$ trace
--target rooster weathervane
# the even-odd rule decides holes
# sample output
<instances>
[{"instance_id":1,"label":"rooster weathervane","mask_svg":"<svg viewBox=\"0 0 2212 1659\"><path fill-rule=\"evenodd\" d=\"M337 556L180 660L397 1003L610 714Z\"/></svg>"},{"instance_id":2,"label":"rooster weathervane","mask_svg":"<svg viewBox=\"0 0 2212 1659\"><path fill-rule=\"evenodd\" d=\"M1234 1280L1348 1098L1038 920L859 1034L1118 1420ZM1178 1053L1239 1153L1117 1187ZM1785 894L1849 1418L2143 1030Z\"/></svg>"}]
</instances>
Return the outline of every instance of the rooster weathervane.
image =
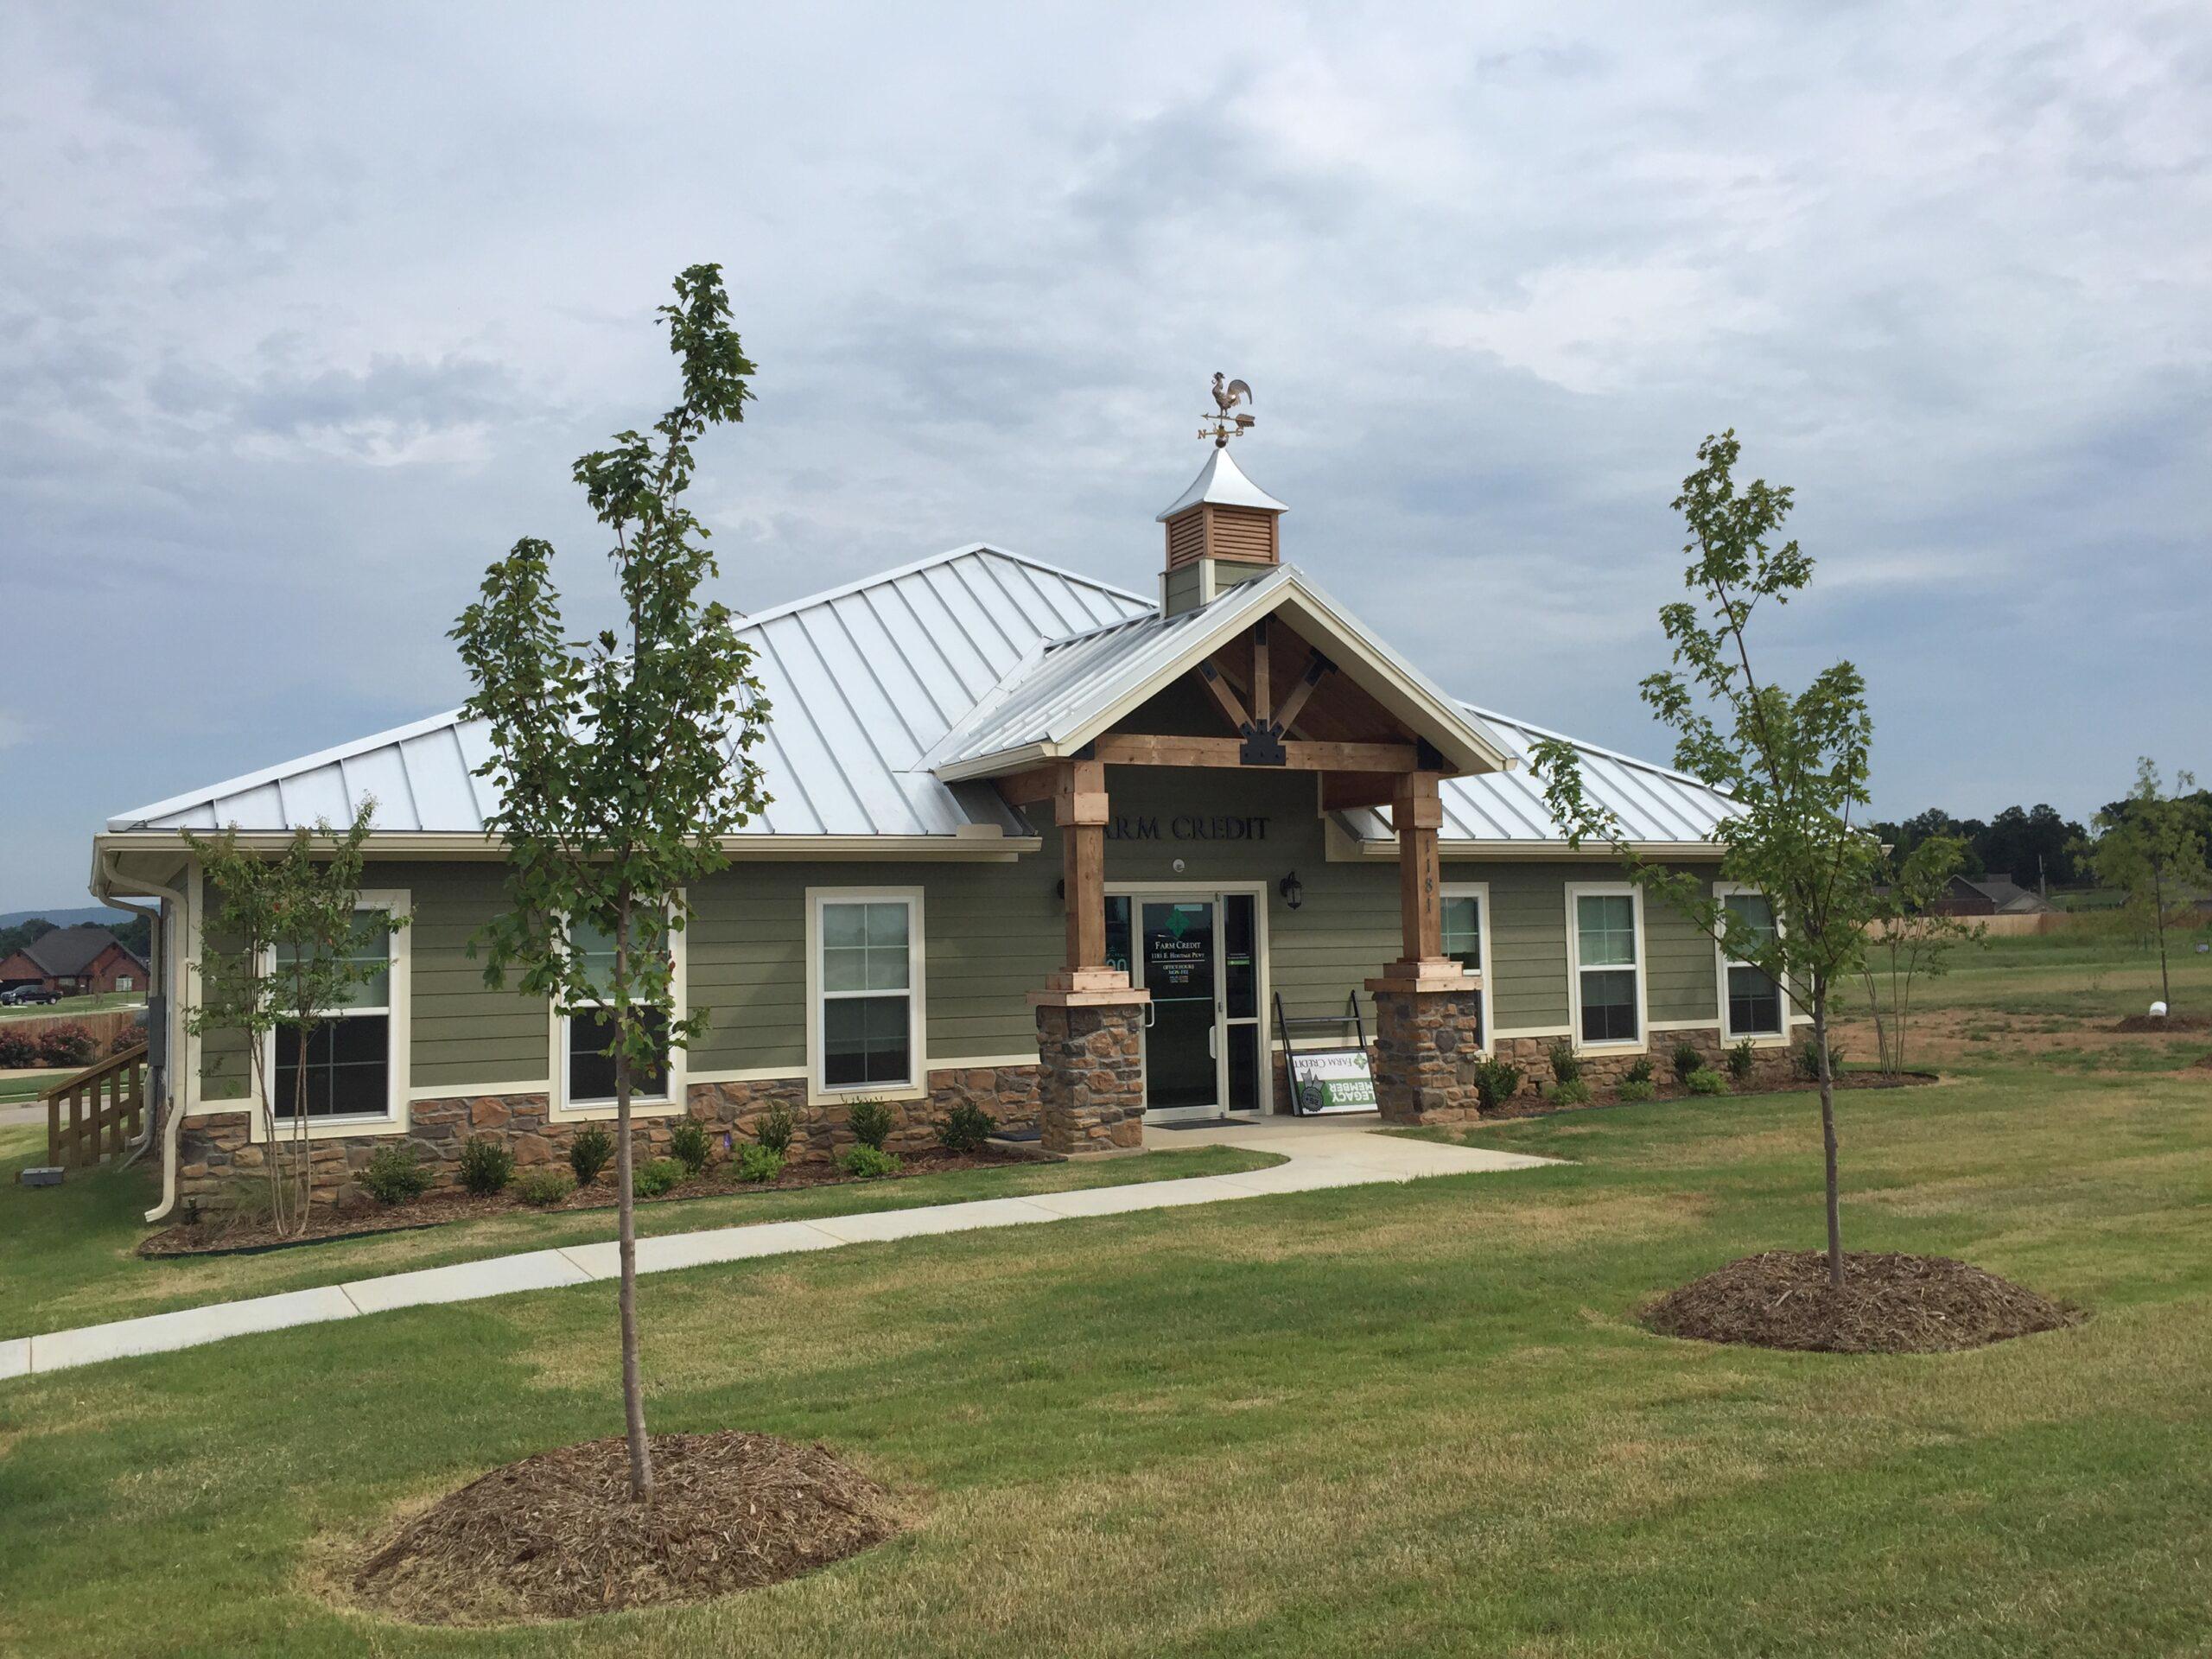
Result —
<instances>
[{"instance_id":1,"label":"rooster weathervane","mask_svg":"<svg viewBox=\"0 0 2212 1659\"><path fill-rule=\"evenodd\" d=\"M1255 423L1255 416L1248 412L1234 413L1239 402L1249 405L1254 401L1251 389L1243 379L1227 380L1222 372L1214 372L1211 392L1218 411L1209 417L1197 435L1212 440L1217 448L1225 448L1230 438L1248 431Z\"/></svg>"}]
</instances>

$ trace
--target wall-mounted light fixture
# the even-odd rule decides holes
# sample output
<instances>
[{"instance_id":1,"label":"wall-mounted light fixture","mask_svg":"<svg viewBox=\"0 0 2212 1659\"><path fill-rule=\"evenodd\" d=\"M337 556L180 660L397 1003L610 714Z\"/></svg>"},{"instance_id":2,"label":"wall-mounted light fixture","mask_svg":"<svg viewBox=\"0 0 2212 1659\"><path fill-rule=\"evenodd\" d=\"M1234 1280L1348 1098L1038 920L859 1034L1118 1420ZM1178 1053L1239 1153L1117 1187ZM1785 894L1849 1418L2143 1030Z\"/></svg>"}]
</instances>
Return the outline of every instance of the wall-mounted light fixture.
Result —
<instances>
[{"instance_id":1,"label":"wall-mounted light fixture","mask_svg":"<svg viewBox=\"0 0 2212 1659\"><path fill-rule=\"evenodd\" d=\"M1302 904L1303 888L1296 873L1293 871L1283 877L1278 883L1278 891L1289 910L1297 911Z\"/></svg>"}]
</instances>

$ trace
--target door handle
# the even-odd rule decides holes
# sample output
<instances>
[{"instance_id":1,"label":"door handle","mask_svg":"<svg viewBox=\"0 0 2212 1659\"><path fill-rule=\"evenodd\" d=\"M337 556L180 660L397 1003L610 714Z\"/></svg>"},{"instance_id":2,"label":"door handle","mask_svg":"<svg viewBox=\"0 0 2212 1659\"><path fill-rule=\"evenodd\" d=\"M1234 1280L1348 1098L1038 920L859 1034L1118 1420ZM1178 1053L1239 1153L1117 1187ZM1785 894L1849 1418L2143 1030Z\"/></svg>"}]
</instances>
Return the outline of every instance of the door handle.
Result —
<instances>
[{"instance_id":1,"label":"door handle","mask_svg":"<svg viewBox=\"0 0 2212 1659\"><path fill-rule=\"evenodd\" d=\"M1210 1058L1217 1058L1217 1049L1218 1029L1217 1026L1210 1026L1208 1034L1208 1048Z\"/></svg>"},{"instance_id":2,"label":"door handle","mask_svg":"<svg viewBox=\"0 0 2212 1659\"><path fill-rule=\"evenodd\" d=\"M1155 1001L1148 1002L1146 1006L1146 1014L1143 1028L1151 1029L1156 1021L1159 1003Z\"/></svg>"}]
</instances>

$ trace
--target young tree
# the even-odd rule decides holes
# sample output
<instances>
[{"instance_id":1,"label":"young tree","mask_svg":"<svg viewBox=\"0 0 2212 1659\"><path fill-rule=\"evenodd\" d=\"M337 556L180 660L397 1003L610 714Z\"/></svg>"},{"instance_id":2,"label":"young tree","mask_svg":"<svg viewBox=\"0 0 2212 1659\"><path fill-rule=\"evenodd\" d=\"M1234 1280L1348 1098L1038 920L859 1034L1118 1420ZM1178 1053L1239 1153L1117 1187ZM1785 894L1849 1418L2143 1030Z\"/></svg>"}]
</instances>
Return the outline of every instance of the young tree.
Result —
<instances>
[{"instance_id":1,"label":"young tree","mask_svg":"<svg viewBox=\"0 0 2212 1659\"><path fill-rule=\"evenodd\" d=\"M405 925L404 920L359 909L365 845L375 804L365 797L350 827L341 834L325 823L296 831L283 854L271 859L239 846L234 828L211 840L184 831L183 837L200 863L213 903L204 920L199 1001L184 1015L193 1033L238 1033L245 1039L250 1077L262 1125L271 1224L281 1236L304 1233L311 1209L310 1082L317 1037L358 990L389 969L385 950L367 949ZM280 1139L278 1100L289 1091L289 1136Z\"/></svg>"},{"instance_id":2,"label":"young tree","mask_svg":"<svg viewBox=\"0 0 2212 1659\"><path fill-rule=\"evenodd\" d=\"M1966 844L1955 836L1929 836L1897 860L1885 891L1878 891L1863 970L1866 993L1875 1027L1878 1068L1891 1077L1904 1071L1913 990L1918 977L1937 977L1948 970L1949 953L1961 943L1980 942L1987 931L1984 925L1936 912L1932 906L1942 895L1966 855Z\"/></svg>"},{"instance_id":3,"label":"young tree","mask_svg":"<svg viewBox=\"0 0 2212 1659\"><path fill-rule=\"evenodd\" d=\"M632 1103L637 1078L654 1073L702 1029L702 1016L676 1017L670 938L690 920L687 888L727 864L720 843L767 804L752 750L765 734L767 705L728 608L699 598L700 585L719 574L705 529L682 503L695 468L693 444L709 425L741 421L753 365L742 353L717 265L697 264L676 278L676 302L658 308L680 368L681 397L647 435L626 430L572 469L598 519L610 529L626 622L582 644L567 639L546 542L527 537L493 566L452 633L477 686L466 713L487 723L492 756L479 773L496 781L502 799L486 827L505 842L511 908L482 935L492 985L517 969L521 988L572 1009L595 1004L609 1021L614 1071L622 1378L632 1498L643 1500L653 1484L644 1415L636 1310Z\"/></svg>"},{"instance_id":4,"label":"young tree","mask_svg":"<svg viewBox=\"0 0 2212 1659\"><path fill-rule=\"evenodd\" d=\"M1732 429L1700 445L1700 464L1672 505L1688 524L1687 586L1694 598L1663 606L1659 616L1678 668L1650 675L1641 683L1643 700L1677 734L1676 766L1732 797L1737 810L1719 823L1722 879L1755 887L1768 897L1773 925L1713 895L1706 874L1649 863L1630 846L1615 817L1586 795L1577 752L1561 741L1538 743L1534 756L1550 810L1574 847L1591 838L1610 842L1633 879L1721 944L1729 959L1762 968L1814 1021L1824 1150L1829 1282L1843 1284L1830 1020L1834 990L1862 961L1880 857L1879 843L1852 816L1866 805L1872 728L1861 675L1849 661L1834 664L1795 696L1758 678L1750 653L1749 625L1764 601L1781 606L1807 586L1814 564L1794 541L1773 545L1791 506L1792 491L1755 480L1739 492L1732 475L1740 447Z\"/></svg>"},{"instance_id":5,"label":"young tree","mask_svg":"<svg viewBox=\"0 0 2212 1659\"><path fill-rule=\"evenodd\" d=\"M2167 941L2171 910L2212 886L2206 860L2208 838L2212 838L2212 814L2192 792L2196 780L2191 772L2177 772L2173 794L2166 793L2159 771L2149 757L2139 758L2136 785L2125 801L2105 808L2094 819L2099 838L2086 850L2101 884L2123 889L2128 896L2121 918L2139 937L2155 940L2159 957L2163 1001L2172 1008Z\"/></svg>"}]
</instances>

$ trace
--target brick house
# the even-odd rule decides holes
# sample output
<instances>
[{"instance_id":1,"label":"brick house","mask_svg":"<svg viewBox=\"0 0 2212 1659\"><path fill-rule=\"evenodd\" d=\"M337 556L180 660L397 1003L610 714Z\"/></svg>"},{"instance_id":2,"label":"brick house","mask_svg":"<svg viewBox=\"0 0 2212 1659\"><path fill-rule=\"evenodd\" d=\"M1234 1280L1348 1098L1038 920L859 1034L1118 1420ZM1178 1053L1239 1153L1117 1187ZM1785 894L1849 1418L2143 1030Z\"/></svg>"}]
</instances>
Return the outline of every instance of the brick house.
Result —
<instances>
[{"instance_id":1,"label":"brick house","mask_svg":"<svg viewBox=\"0 0 2212 1659\"><path fill-rule=\"evenodd\" d=\"M65 995L147 990L150 977L149 963L118 941L109 929L92 924L56 929L0 962L0 990L32 985Z\"/></svg>"}]
</instances>

